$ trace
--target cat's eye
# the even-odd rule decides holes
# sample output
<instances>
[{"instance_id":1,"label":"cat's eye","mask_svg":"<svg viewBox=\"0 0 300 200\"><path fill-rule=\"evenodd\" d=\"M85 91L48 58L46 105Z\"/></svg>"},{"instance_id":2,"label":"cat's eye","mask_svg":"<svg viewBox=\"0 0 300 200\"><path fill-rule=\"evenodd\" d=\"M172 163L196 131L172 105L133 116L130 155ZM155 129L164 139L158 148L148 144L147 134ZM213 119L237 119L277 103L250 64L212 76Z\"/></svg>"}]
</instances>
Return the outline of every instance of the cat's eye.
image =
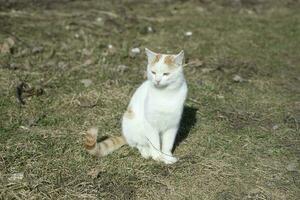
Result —
<instances>
[{"instance_id":1,"label":"cat's eye","mask_svg":"<svg viewBox=\"0 0 300 200\"><path fill-rule=\"evenodd\" d=\"M153 75L154 74L155 76L156 72L152 71L151 71Z\"/></svg>"},{"instance_id":2,"label":"cat's eye","mask_svg":"<svg viewBox=\"0 0 300 200\"><path fill-rule=\"evenodd\" d=\"M164 76L167 76L171 73L163 73Z\"/></svg>"}]
</instances>

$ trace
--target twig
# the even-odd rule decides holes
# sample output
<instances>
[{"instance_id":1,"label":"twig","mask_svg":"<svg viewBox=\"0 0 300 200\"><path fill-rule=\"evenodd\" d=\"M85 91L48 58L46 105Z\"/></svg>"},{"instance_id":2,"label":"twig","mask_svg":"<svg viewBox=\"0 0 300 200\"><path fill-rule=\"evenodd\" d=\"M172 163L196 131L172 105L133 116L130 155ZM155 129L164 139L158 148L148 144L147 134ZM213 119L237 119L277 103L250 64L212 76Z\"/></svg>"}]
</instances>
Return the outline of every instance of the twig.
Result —
<instances>
[{"instance_id":1,"label":"twig","mask_svg":"<svg viewBox=\"0 0 300 200\"><path fill-rule=\"evenodd\" d=\"M188 98L188 100L196 104L197 104L201 105L202 104L198 101L192 98Z\"/></svg>"},{"instance_id":2,"label":"twig","mask_svg":"<svg viewBox=\"0 0 300 200\"><path fill-rule=\"evenodd\" d=\"M22 83L17 86L16 89L16 96L19 102L23 105L25 105L25 102L22 97L22 94L24 90L25 84L23 81Z\"/></svg>"}]
</instances>

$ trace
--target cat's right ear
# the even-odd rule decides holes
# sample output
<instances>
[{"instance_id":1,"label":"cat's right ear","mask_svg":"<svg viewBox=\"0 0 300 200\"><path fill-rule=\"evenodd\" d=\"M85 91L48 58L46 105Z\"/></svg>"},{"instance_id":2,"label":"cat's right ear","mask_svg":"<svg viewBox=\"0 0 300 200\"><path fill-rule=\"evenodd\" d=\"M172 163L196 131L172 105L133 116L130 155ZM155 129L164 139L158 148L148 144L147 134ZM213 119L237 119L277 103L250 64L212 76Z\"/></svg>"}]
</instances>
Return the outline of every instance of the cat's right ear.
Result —
<instances>
[{"instance_id":1,"label":"cat's right ear","mask_svg":"<svg viewBox=\"0 0 300 200\"><path fill-rule=\"evenodd\" d=\"M145 48L145 51L148 59L148 63L152 63L154 60L157 54L158 53L156 53L152 51L147 48Z\"/></svg>"}]
</instances>

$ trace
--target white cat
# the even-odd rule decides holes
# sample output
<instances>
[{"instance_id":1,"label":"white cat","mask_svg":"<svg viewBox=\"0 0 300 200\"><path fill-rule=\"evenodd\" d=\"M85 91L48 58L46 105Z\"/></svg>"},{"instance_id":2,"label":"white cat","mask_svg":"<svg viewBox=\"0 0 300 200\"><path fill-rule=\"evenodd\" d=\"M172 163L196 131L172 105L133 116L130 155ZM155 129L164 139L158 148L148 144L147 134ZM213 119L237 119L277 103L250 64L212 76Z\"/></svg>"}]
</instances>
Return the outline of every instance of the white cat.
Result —
<instances>
[{"instance_id":1,"label":"white cat","mask_svg":"<svg viewBox=\"0 0 300 200\"><path fill-rule=\"evenodd\" d=\"M173 156L171 152L174 144L175 139L179 126L188 89L184 76L183 71L184 52L182 50L178 55L158 54L153 52L146 48L146 53L148 58L147 73L148 78L136 91L132 97L127 109L123 116L122 125L123 136L111 137L99 143L96 142L98 129L94 128L90 129L86 135L85 146L88 152L93 155L104 156L119 148L126 143L132 147L136 147L144 158L148 158L152 157L154 160L161 161L167 164L175 163L178 159Z\"/></svg>"}]
</instances>

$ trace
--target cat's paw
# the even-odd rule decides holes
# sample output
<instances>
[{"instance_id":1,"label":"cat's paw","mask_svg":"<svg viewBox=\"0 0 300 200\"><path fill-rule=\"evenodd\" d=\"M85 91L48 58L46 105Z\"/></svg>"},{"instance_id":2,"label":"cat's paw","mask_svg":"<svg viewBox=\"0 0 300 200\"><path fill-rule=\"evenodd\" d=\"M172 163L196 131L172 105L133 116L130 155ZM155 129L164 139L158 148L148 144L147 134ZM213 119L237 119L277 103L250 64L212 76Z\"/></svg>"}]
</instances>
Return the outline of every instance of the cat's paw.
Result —
<instances>
[{"instance_id":1,"label":"cat's paw","mask_svg":"<svg viewBox=\"0 0 300 200\"><path fill-rule=\"evenodd\" d=\"M179 159L173 156L170 156L164 155L161 160L163 162L166 164L173 164L177 162L178 160Z\"/></svg>"},{"instance_id":2,"label":"cat's paw","mask_svg":"<svg viewBox=\"0 0 300 200\"><path fill-rule=\"evenodd\" d=\"M148 159L149 159L151 155L150 154L150 153L145 150L141 151L140 152L143 158Z\"/></svg>"},{"instance_id":3,"label":"cat's paw","mask_svg":"<svg viewBox=\"0 0 300 200\"><path fill-rule=\"evenodd\" d=\"M158 161L162 161L162 157L163 157L161 153L159 152L151 152L151 156L154 160Z\"/></svg>"}]
</instances>

